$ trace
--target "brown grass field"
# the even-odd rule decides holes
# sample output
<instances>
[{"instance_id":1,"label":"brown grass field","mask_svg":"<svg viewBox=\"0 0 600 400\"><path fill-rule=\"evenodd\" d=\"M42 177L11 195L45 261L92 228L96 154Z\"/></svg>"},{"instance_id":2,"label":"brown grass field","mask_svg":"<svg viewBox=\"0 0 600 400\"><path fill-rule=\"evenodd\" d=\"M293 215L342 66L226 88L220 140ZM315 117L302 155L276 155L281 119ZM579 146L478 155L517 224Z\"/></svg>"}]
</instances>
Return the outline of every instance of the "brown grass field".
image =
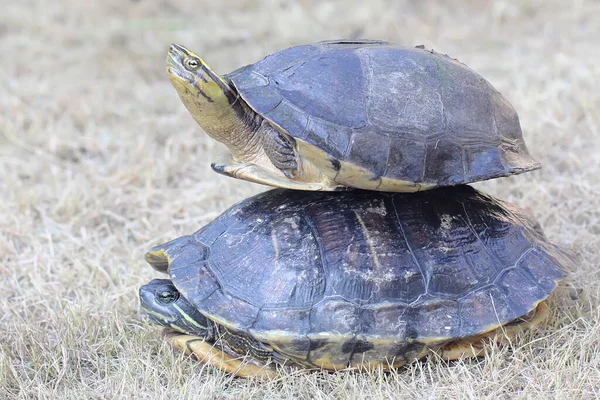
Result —
<instances>
[{"instance_id":1,"label":"brown grass field","mask_svg":"<svg viewBox=\"0 0 600 400\"><path fill-rule=\"evenodd\" d=\"M70 0L2 1L0 24L0 399L91 398L255 399L496 398L585 399L600 397L600 2L588 0L474 1L375 1L119 0L89 2ZM362 374L350 372L291 374L269 383L234 378L171 350L139 310L137 288L158 275L143 261L144 252L151 246L197 230L235 202L267 188L219 176L208 168L214 153L222 150L200 130L179 100L165 73L164 60L169 43L176 42L195 48L217 72L227 72L291 45L342 37L384 39L407 45L421 44L456 57L490 80L516 106L531 153L545 165L541 171L475 185L492 194L532 210L551 239L576 252L581 262L550 301L552 316L544 327L516 338L508 347L489 347L485 358L447 363L433 358L387 374Z\"/></svg>"}]
</instances>

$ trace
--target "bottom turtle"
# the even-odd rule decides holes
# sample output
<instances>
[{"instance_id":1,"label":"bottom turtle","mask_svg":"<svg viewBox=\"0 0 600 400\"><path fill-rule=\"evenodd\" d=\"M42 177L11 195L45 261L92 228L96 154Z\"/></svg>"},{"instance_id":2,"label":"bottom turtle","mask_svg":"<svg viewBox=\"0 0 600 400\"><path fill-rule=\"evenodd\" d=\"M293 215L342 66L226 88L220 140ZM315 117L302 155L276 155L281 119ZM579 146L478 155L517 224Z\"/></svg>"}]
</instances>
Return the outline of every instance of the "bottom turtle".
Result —
<instances>
[{"instance_id":1,"label":"bottom turtle","mask_svg":"<svg viewBox=\"0 0 600 400\"><path fill-rule=\"evenodd\" d=\"M355 191L334 193L272 190L239 202L198 232L150 249L145 258L155 269L170 274L170 279L155 279L140 289L141 304L153 321L164 326L167 339L176 348L195 354L199 359L240 376L276 377L278 365L296 365L304 368L345 369L395 368L435 352L447 360L481 355L485 341L495 336L501 341L542 322L549 312L545 300L574 263L572 256L547 240L538 223L526 212L465 185L410 194Z\"/></svg>"}]
</instances>

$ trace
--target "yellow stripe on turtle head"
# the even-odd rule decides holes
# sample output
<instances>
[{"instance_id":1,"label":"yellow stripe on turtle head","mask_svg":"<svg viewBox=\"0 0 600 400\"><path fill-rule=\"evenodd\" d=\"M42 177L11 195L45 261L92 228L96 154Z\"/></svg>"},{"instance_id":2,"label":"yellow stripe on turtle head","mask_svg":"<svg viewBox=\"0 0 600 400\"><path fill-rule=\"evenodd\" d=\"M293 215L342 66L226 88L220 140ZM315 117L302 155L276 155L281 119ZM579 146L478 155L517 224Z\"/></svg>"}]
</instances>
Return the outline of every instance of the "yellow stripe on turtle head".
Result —
<instances>
[{"instance_id":1,"label":"yellow stripe on turtle head","mask_svg":"<svg viewBox=\"0 0 600 400\"><path fill-rule=\"evenodd\" d=\"M186 321L193 326L200 329L207 330L209 326L204 326L200 324L186 313L183 309L176 304L171 305L174 307L183 318Z\"/></svg>"}]
</instances>

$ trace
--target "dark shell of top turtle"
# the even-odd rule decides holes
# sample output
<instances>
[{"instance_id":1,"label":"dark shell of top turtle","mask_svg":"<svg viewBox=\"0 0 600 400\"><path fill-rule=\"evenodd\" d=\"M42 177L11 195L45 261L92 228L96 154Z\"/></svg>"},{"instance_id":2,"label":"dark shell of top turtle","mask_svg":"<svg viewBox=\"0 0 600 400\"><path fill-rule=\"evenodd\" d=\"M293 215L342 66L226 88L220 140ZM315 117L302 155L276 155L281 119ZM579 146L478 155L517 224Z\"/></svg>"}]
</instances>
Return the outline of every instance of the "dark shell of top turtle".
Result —
<instances>
[{"instance_id":1,"label":"dark shell of top turtle","mask_svg":"<svg viewBox=\"0 0 600 400\"><path fill-rule=\"evenodd\" d=\"M285 49L227 75L244 100L259 114L285 131L293 137L323 150L334 168L339 168L339 161L348 162L372 173L372 180L383 178L440 186L461 184L521 173L539 168L540 164L531 157L523 139L517 114L509 102L486 80L463 64L447 56L420 48L408 48L381 41L328 41Z\"/></svg>"},{"instance_id":2,"label":"dark shell of top turtle","mask_svg":"<svg viewBox=\"0 0 600 400\"><path fill-rule=\"evenodd\" d=\"M147 259L157 269L169 273L177 289L205 315L220 324L270 344L283 354L315 364L343 367L358 360L380 360L396 356L410 357L411 349L418 353L425 346L486 332L526 314L549 295L572 262L568 255L546 239L539 225L529 213L466 186L458 186L410 194L361 191L337 192L304 192L276 189L249 198L232 207L196 233L153 248L168 258Z\"/></svg>"}]
</instances>

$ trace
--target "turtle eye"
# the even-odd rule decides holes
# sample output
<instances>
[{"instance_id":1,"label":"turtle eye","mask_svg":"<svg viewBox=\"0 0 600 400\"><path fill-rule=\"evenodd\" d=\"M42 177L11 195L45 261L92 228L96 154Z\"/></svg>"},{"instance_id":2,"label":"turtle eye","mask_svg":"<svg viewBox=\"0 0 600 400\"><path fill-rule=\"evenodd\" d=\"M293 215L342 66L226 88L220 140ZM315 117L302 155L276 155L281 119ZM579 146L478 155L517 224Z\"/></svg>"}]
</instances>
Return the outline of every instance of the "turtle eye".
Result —
<instances>
[{"instance_id":1,"label":"turtle eye","mask_svg":"<svg viewBox=\"0 0 600 400\"><path fill-rule=\"evenodd\" d=\"M186 68L191 71L196 70L200 65L200 61L196 58L187 58L184 63Z\"/></svg>"},{"instance_id":2,"label":"turtle eye","mask_svg":"<svg viewBox=\"0 0 600 400\"><path fill-rule=\"evenodd\" d=\"M157 300L161 303L167 304L175 301L179 298L179 294L178 292L168 291L157 292Z\"/></svg>"}]
</instances>

